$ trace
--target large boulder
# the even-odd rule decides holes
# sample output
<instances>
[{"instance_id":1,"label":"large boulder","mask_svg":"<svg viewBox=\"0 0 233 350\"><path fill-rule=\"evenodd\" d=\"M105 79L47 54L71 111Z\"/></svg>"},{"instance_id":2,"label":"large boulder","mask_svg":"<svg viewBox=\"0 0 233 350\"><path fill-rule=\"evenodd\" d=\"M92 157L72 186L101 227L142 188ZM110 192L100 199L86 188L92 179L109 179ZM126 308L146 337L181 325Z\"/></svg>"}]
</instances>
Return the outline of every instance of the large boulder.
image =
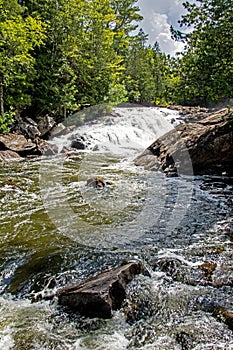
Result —
<instances>
[{"instance_id":1,"label":"large boulder","mask_svg":"<svg viewBox=\"0 0 233 350\"><path fill-rule=\"evenodd\" d=\"M108 271L104 272L88 281L82 284L78 284L73 286L62 289L58 294L58 300L59 304L67 307L71 310L85 316L90 317L110 318L112 315L112 311L120 308L126 296L126 286L134 277L136 275L142 272L142 265L138 262L133 262L124 266Z\"/></svg>"},{"instance_id":2,"label":"large boulder","mask_svg":"<svg viewBox=\"0 0 233 350\"><path fill-rule=\"evenodd\" d=\"M233 144L233 112L226 108L212 114L201 120L191 123L184 124L177 127L161 137L154 142L140 155L135 160L135 165L143 166L147 169L154 170L160 168L168 175L176 175L184 173L190 174L190 168L189 163L191 162L194 174L215 173L233 172L233 154L232 150Z\"/></svg>"},{"instance_id":3,"label":"large boulder","mask_svg":"<svg viewBox=\"0 0 233 350\"><path fill-rule=\"evenodd\" d=\"M7 134L0 134L0 150L10 150L15 152L19 154L20 155L25 156L29 154L34 153L37 149L37 145L29 139L27 139L22 135L15 133L11 133Z\"/></svg>"},{"instance_id":4,"label":"large boulder","mask_svg":"<svg viewBox=\"0 0 233 350\"><path fill-rule=\"evenodd\" d=\"M20 134L14 133L10 133L8 134L0 134L0 149L1 153L0 160L12 160L16 158L33 156L48 155L53 155L58 153L58 146L50 144L44 140L37 137L33 141Z\"/></svg>"}]
</instances>

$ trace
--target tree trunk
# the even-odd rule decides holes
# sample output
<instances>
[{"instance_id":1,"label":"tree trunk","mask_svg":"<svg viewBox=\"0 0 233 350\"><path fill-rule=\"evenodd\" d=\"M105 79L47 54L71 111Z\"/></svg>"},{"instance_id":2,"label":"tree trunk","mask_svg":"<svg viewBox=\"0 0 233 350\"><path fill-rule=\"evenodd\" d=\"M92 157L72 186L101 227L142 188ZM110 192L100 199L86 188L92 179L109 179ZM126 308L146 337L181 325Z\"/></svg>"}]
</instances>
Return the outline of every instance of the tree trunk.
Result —
<instances>
[{"instance_id":1,"label":"tree trunk","mask_svg":"<svg viewBox=\"0 0 233 350\"><path fill-rule=\"evenodd\" d=\"M4 96L3 87L3 75L0 74L0 114L1 116L4 112L4 103L3 94Z\"/></svg>"}]
</instances>

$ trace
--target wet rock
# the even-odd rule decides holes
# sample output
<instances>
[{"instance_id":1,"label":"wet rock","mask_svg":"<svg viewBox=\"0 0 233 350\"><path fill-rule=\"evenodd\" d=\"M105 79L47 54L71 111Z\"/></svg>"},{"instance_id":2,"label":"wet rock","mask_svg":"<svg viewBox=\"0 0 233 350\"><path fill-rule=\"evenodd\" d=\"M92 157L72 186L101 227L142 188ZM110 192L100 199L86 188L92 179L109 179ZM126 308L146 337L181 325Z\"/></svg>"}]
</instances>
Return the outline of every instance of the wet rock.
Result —
<instances>
[{"instance_id":1,"label":"wet rock","mask_svg":"<svg viewBox=\"0 0 233 350\"><path fill-rule=\"evenodd\" d=\"M17 153L13 151L9 150L2 150L4 151L0 151L0 161L9 161L22 159L21 156Z\"/></svg>"},{"instance_id":2,"label":"wet rock","mask_svg":"<svg viewBox=\"0 0 233 350\"><path fill-rule=\"evenodd\" d=\"M211 313L213 317L215 317L218 321L223 322L229 327L229 329L233 330L233 313L225 308L225 307L219 304L215 301L211 299L205 298L200 298L196 300L195 308L198 310L201 310L205 312Z\"/></svg>"},{"instance_id":3,"label":"wet rock","mask_svg":"<svg viewBox=\"0 0 233 350\"><path fill-rule=\"evenodd\" d=\"M105 181L103 179L99 177L94 177L96 178L92 178L88 179L86 185L87 183L87 186L100 189L105 187L106 185Z\"/></svg>"},{"instance_id":4,"label":"wet rock","mask_svg":"<svg viewBox=\"0 0 233 350\"><path fill-rule=\"evenodd\" d=\"M84 138L80 137L81 138L78 138L74 140L72 140L71 145L71 147L76 149L81 150L85 149L86 147L85 148Z\"/></svg>"},{"instance_id":5,"label":"wet rock","mask_svg":"<svg viewBox=\"0 0 233 350\"><path fill-rule=\"evenodd\" d=\"M76 129L78 127L75 125L71 125L67 127L64 124L60 123L54 127L51 131L50 134L50 138L58 137L69 134L70 133Z\"/></svg>"},{"instance_id":6,"label":"wet rock","mask_svg":"<svg viewBox=\"0 0 233 350\"><path fill-rule=\"evenodd\" d=\"M233 262L232 264L229 260L229 263L221 264L215 269L212 275L212 285L215 287L229 286L233 286Z\"/></svg>"},{"instance_id":7,"label":"wet rock","mask_svg":"<svg viewBox=\"0 0 233 350\"><path fill-rule=\"evenodd\" d=\"M160 166L158 160L158 159L155 155L154 156L150 150L144 150L146 151L142 153L144 154L139 155L135 160L135 165L138 166L144 166L145 170L158 170Z\"/></svg>"},{"instance_id":8,"label":"wet rock","mask_svg":"<svg viewBox=\"0 0 233 350\"><path fill-rule=\"evenodd\" d=\"M10 150L19 154L20 155L24 156L28 154L30 154L36 151L37 149L37 145L29 139L27 139L22 135L15 133L12 133L8 134L0 135L0 150Z\"/></svg>"},{"instance_id":9,"label":"wet rock","mask_svg":"<svg viewBox=\"0 0 233 350\"><path fill-rule=\"evenodd\" d=\"M189 160L187 156L189 154L191 159L193 170L195 174L201 174L205 173L216 174L221 174L225 171L229 173L233 173L233 155L232 151L233 137L233 122L232 111L226 108L213 113L207 117L196 122L180 125L161 137L149 146L148 149L135 159L135 164L143 166L148 169L153 169L156 163L160 166L165 173L174 175L177 174L190 174ZM150 157L148 157L148 151L150 152ZM154 155L154 164L152 157Z\"/></svg>"},{"instance_id":10,"label":"wet rock","mask_svg":"<svg viewBox=\"0 0 233 350\"><path fill-rule=\"evenodd\" d=\"M85 147L84 143L80 140L74 140L76 141L72 141L71 146L71 147L76 149L81 150L85 149Z\"/></svg>"},{"instance_id":11,"label":"wet rock","mask_svg":"<svg viewBox=\"0 0 233 350\"><path fill-rule=\"evenodd\" d=\"M38 122L38 126L37 126L40 133L40 137L42 137L49 133L53 128L54 126L55 128L56 123L53 118L48 115L46 115Z\"/></svg>"},{"instance_id":12,"label":"wet rock","mask_svg":"<svg viewBox=\"0 0 233 350\"><path fill-rule=\"evenodd\" d=\"M91 317L110 318L112 315L112 311L120 308L126 296L126 286L134 277L136 275L142 273L142 265L138 262L134 262L110 271L106 271L95 277L85 283L65 288L58 293L58 301L60 305L68 307L71 311L78 312L83 316Z\"/></svg>"},{"instance_id":13,"label":"wet rock","mask_svg":"<svg viewBox=\"0 0 233 350\"><path fill-rule=\"evenodd\" d=\"M22 134L23 135L27 138L31 139L35 139L37 137L41 135L41 133L36 122L30 118L27 117L23 118L19 116L16 116L16 125L14 130L18 133Z\"/></svg>"},{"instance_id":14,"label":"wet rock","mask_svg":"<svg viewBox=\"0 0 233 350\"><path fill-rule=\"evenodd\" d=\"M204 276L207 280L211 281L212 279L212 275L217 266L217 263L215 262L211 262L205 261L204 263L199 266L200 270L202 270L204 274Z\"/></svg>"},{"instance_id":15,"label":"wet rock","mask_svg":"<svg viewBox=\"0 0 233 350\"><path fill-rule=\"evenodd\" d=\"M182 331L176 335L176 341L181 345L181 349L184 350L188 350L193 348L193 340L194 342L193 336L189 334L186 332Z\"/></svg>"},{"instance_id":16,"label":"wet rock","mask_svg":"<svg viewBox=\"0 0 233 350\"><path fill-rule=\"evenodd\" d=\"M54 144L51 144L47 142L46 141L39 138L38 137L35 141L37 148L37 153L40 155L49 156L54 155L58 153L58 146Z\"/></svg>"},{"instance_id":17,"label":"wet rock","mask_svg":"<svg viewBox=\"0 0 233 350\"><path fill-rule=\"evenodd\" d=\"M0 135L0 151L1 153L0 160L7 160L24 157L28 157L32 156L32 157L44 155L53 155L58 153L58 147L47 142L43 140L38 137L33 140L33 141L20 134L14 133Z\"/></svg>"},{"instance_id":18,"label":"wet rock","mask_svg":"<svg viewBox=\"0 0 233 350\"><path fill-rule=\"evenodd\" d=\"M50 137L55 137L63 135L63 133L66 129L65 125L62 123L60 123L58 124L51 129L50 133Z\"/></svg>"},{"instance_id":19,"label":"wet rock","mask_svg":"<svg viewBox=\"0 0 233 350\"><path fill-rule=\"evenodd\" d=\"M168 106L168 108L177 111L179 111L180 119L183 122L188 123L192 122L197 122L209 116L210 114L210 112L208 108L197 106L194 107L190 106L172 105L174 106Z\"/></svg>"},{"instance_id":20,"label":"wet rock","mask_svg":"<svg viewBox=\"0 0 233 350\"><path fill-rule=\"evenodd\" d=\"M165 273L174 280L183 283L194 286L199 285L205 286L210 285L214 285L217 283L213 281L217 280L216 279L215 275L218 270L216 262L212 261L205 261L201 263L192 265L187 264L180 260L175 258L163 257L158 259L154 261L153 266L154 270L161 271ZM226 276L223 275L223 284L229 285Z\"/></svg>"}]
</instances>

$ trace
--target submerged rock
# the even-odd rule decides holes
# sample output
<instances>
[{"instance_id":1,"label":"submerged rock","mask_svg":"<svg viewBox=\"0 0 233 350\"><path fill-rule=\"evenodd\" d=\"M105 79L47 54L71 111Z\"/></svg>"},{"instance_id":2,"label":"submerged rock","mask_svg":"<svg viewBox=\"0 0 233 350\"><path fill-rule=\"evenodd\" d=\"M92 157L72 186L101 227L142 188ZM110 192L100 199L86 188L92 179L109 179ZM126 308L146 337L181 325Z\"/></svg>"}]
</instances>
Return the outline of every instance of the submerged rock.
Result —
<instances>
[{"instance_id":1,"label":"submerged rock","mask_svg":"<svg viewBox=\"0 0 233 350\"><path fill-rule=\"evenodd\" d=\"M88 179L86 184L88 185L86 186L97 188L104 188L106 185L105 181L102 178L98 177L94 177L96 178L92 178Z\"/></svg>"},{"instance_id":2,"label":"submerged rock","mask_svg":"<svg viewBox=\"0 0 233 350\"><path fill-rule=\"evenodd\" d=\"M195 307L197 310L201 310L205 312L211 313L213 317L214 317L219 321L224 322L233 332L233 313L217 302L211 299L205 298L201 298L196 300L196 303Z\"/></svg>"},{"instance_id":3,"label":"submerged rock","mask_svg":"<svg viewBox=\"0 0 233 350\"><path fill-rule=\"evenodd\" d=\"M211 114L204 119L194 122L181 125L172 130L161 137L149 146L147 150L137 157L135 161L136 165L144 166L146 169L153 170L159 167L168 175L174 176L180 174L187 174L191 176L189 166L190 161L189 157L190 155L194 174L213 173L233 172L233 154L232 150L233 138L233 113L227 108Z\"/></svg>"},{"instance_id":4,"label":"submerged rock","mask_svg":"<svg viewBox=\"0 0 233 350\"><path fill-rule=\"evenodd\" d=\"M142 273L142 265L138 262L133 262L124 266L108 271L104 272L88 281L84 283L62 289L58 294L58 300L60 305L68 307L71 310L85 316L90 317L111 318L113 310L117 310L121 307L122 303L126 296L126 286L134 277L136 275Z\"/></svg>"},{"instance_id":5,"label":"submerged rock","mask_svg":"<svg viewBox=\"0 0 233 350\"><path fill-rule=\"evenodd\" d=\"M182 331L176 335L176 339L177 343L181 345L181 349L184 350L188 350L193 348L193 342L194 340L192 335L186 332Z\"/></svg>"}]
</instances>

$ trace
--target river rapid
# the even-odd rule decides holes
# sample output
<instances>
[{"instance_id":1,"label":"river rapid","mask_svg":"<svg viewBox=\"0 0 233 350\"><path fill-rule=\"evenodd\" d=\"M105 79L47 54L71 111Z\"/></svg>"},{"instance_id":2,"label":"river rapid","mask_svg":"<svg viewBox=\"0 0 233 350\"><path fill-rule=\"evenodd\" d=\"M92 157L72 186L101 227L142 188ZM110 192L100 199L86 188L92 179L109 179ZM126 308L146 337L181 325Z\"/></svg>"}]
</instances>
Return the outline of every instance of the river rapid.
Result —
<instances>
[{"instance_id":1,"label":"river rapid","mask_svg":"<svg viewBox=\"0 0 233 350\"><path fill-rule=\"evenodd\" d=\"M11 163L0 163L0 349L23 350L27 349L62 350L104 350L143 349L147 350L224 349L233 349L232 324L224 315L233 313L233 259L232 255L233 235L233 178L228 176L190 175L168 178L160 171L148 171L134 165L134 158L155 140L181 122L178 112L160 108L115 108L114 113L97 118L71 130L68 134L49 140L61 150L67 149L67 153ZM127 286L127 298L121 310L115 311L112 319L108 320L84 318L60 307L57 303L56 297L51 300L44 298L59 289L76 281L81 282L107 269L119 266L130 261L141 261L147 273L138 276ZM86 180L94 176L103 177L109 184L103 189L88 188ZM76 140L81 141L86 145L84 150L69 151L69 146ZM83 116L79 115L71 119L70 124Z\"/></svg>"}]
</instances>

